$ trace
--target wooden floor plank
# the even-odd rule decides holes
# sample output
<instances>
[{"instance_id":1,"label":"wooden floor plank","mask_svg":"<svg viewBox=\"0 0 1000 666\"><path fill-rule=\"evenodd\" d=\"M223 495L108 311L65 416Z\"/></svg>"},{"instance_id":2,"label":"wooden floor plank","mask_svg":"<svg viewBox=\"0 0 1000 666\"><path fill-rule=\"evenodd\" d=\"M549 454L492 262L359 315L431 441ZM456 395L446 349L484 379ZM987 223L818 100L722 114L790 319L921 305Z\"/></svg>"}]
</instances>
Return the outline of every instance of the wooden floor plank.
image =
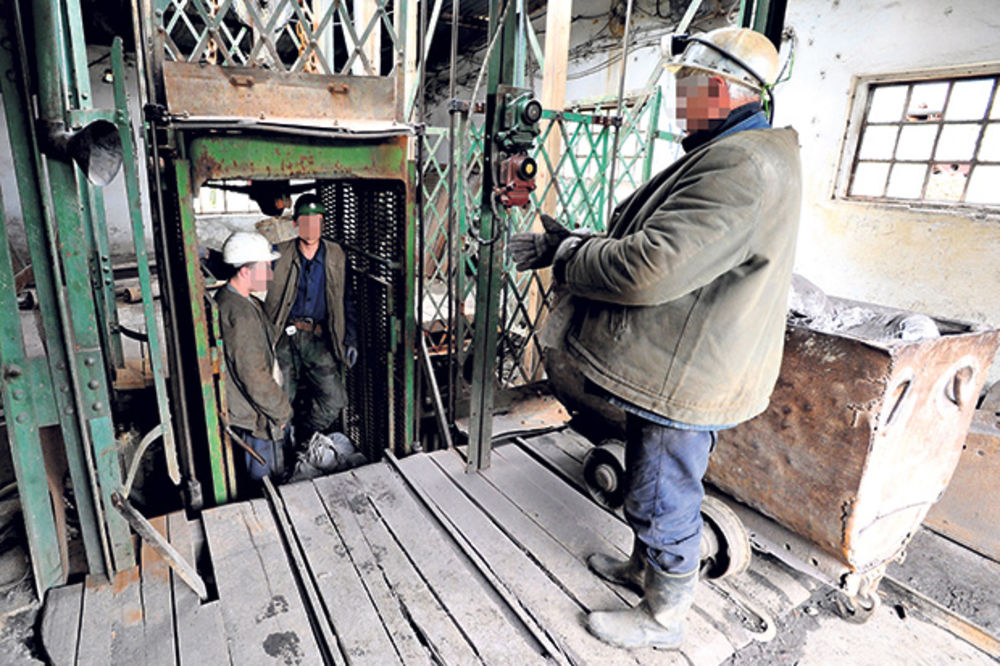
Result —
<instances>
[{"instance_id":1,"label":"wooden floor plank","mask_svg":"<svg viewBox=\"0 0 1000 666\"><path fill-rule=\"evenodd\" d=\"M574 552L606 552L610 554L624 556L630 552L633 539L631 529L622 520L599 507L588 498L567 485L556 480L551 472L516 445L505 445L494 449L498 462L483 472L484 476L509 496L517 496L516 502L527 501L535 508L523 507L530 514L541 509L555 515L559 519L549 521L550 528L559 530L554 535ZM583 531L577 530L578 524L586 525L589 529ZM565 516L574 516L575 521L567 521Z\"/></svg>"},{"instance_id":2,"label":"wooden floor plank","mask_svg":"<svg viewBox=\"0 0 1000 666\"><path fill-rule=\"evenodd\" d=\"M615 649L601 642L587 632L584 624L585 610L565 593L515 544L508 539L452 482L426 455L416 455L405 459L399 464L407 478L421 487L470 542L491 569L496 574L574 663L637 664L634 653Z\"/></svg>"},{"instance_id":3,"label":"wooden floor plank","mask_svg":"<svg viewBox=\"0 0 1000 666\"><path fill-rule=\"evenodd\" d=\"M172 598L170 586L170 568L149 543L143 542L141 550L141 590L145 643L145 657L147 666L171 666L175 663L176 653ZM166 515L149 520L154 529L168 540L167 520Z\"/></svg>"},{"instance_id":4,"label":"wooden floor plank","mask_svg":"<svg viewBox=\"0 0 1000 666\"><path fill-rule=\"evenodd\" d=\"M112 586L112 609L110 625L111 639L110 656L110 664L125 666L132 666L145 663L145 642L139 565L116 574Z\"/></svg>"},{"instance_id":5,"label":"wooden floor plank","mask_svg":"<svg viewBox=\"0 0 1000 666\"><path fill-rule=\"evenodd\" d=\"M581 493L586 493L586 487L582 474L582 461L572 456L553 442L562 437L562 432L532 438L525 440L532 456L540 459L545 466L566 483Z\"/></svg>"},{"instance_id":6,"label":"wooden floor plank","mask_svg":"<svg viewBox=\"0 0 1000 666\"><path fill-rule=\"evenodd\" d=\"M595 505L592 501L553 478L552 473L518 447L509 445L496 448L497 460L483 475L583 562L591 552L602 552L622 558L630 552L633 538L631 529L624 522ZM696 595L695 609L688 617L684 653L696 663L716 663L728 657L733 651L733 642L726 630L731 624L724 618L712 622L709 613L700 609L703 604L718 605L718 593L701 584ZM618 587L617 592L631 605L638 603L638 596ZM737 632L740 641L745 638L744 634Z\"/></svg>"},{"instance_id":7,"label":"wooden floor plank","mask_svg":"<svg viewBox=\"0 0 1000 666\"><path fill-rule=\"evenodd\" d=\"M215 572L230 654L234 663L245 664L279 663L290 664L317 663L321 657L274 521L264 499L214 508L203 513L202 518Z\"/></svg>"},{"instance_id":8,"label":"wooden floor plank","mask_svg":"<svg viewBox=\"0 0 1000 666\"><path fill-rule=\"evenodd\" d=\"M587 438L570 428L536 437L530 441L557 448L578 462L581 466L585 457L594 446Z\"/></svg>"},{"instance_id":9,"label":"wooden floor plank","mask_svg":"<svg viewBox=\"0 0 1000 666\"><path fill-rule=\"evenodd\" d=\"M427 583L462 629L464 635L472 642L483 661L489 664L513 663L522 664L540 664L545 662L522 628L513 625L506 615L501 601L497 601L483 579L455 548L450 539L417 502L407 489L404 480L390 471L386 465L371 465L354 472L360 483L368 490L370 499L392 535L401 543Z\"/></svg>"},{"instance_id":10,"label":"wooden floor plank","mask_svg":"<svg viewBox=\"0 0 1000 666\"><path fill-rule=\"evenodd\" d=\"M602 580L589 571L584 560L575 556L556 539L536 523L515 504L478 474L467 474L462 460L450 451L431 455L432 460L503 530L506 536L527 552L547 570L585 610L627 608L626 602Z\"/></svg>"},{"instance_id":11,"label":"wooden floor plank","mask_svg":"<svg viewBox=\"0 0 1000 666\"><path fill-rule=\"evenodd\" d=\"M103 576L87 576L84 586L84 590L79 643L76 663L85 666L93 664L109 664L111 659L111 633L110 628L113 605L113 595L111 586Z\"/></svg>"},{"instance_id":12,"label":"wooden floor plank","mask_svg":"<svg viewBox=\"0 0 1000 666\"><path fill-rule=\"evenodd\" d=\"M362 575L352 558L352 552L342 541L335 526L331 521L312 483L305 482L282 487L280 491L294 529L305 553L307 564L315 581L343 651L352 665L400 663L400 658L362 579Z\"/></svg>"},{"instance_id":13,"label":"wooden floor plank","mask_svg":"<svg viewBox=\"0 0 1000 666\"><path fill-rule=\"evenodd\" d=\"M209 666L231 663L220 605L217 601L202 604L197 594L174 572L170 572L170 583L174 606L175 639L180 666ZM195 553L191 527L183 511L168 515L167 520L167 531L171 545L191 564L195 564Z\"/></svg>"},{"instance_id":14,"label":"wooden floor plank","mask_svg":"<svg viewBox=\"0 0 1000 666\"><path fill-rule=\"evenodd\" d=\"M76 661L84 587L82 583L50 589L46 594L40 630L41 640L50 663L54 666L72 666Z\"/></svg>"},{"instance_id":15,"label":"wooden floor plank","mask_svg":"<svg viewBox=\"0 0 1000 666\"><path fill-rule=\"evenodd\" d=\"M350 473L313 480L314 484L344 541L349 547L360 569L375 579L382 577L386 589L374 595L384 621L390 627L406 663L419 663L419 656L399 641L396 626L401 620L414 628L438 662L446 664L480 663L473 648L401 547L375 513L360 482ZM377 579L369 582L369 590L379 590ZM405 619L395 617L406 609ZM455 575L460 577L462 572L456 571Z\"/></svg>"}]
</instances>

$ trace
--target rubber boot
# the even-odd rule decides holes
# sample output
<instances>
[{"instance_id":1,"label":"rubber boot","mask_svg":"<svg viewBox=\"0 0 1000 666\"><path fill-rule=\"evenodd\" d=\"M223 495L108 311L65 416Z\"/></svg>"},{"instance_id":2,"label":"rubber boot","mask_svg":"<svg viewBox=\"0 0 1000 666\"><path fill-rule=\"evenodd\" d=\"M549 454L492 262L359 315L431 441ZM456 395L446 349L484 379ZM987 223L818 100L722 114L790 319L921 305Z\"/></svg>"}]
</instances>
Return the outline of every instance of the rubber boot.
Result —
<instances>
[{"instance_id":1,"label":"rubber boot","mask_svg":"<svg viewBox=\"0 0 1000 666\"><path fill-rule=\"evenodd\" d=\"M588 616L588 630L599 639L613 646L630 649L648 647L667 649L680 647L683 637L684 619L692 604L698 577L696 571L682 575L670 575L653 566L647 566L644 580L644 598L636 607L628 610L591 612Z\"/></svg>"},{"instance_id":2,"label":"rubber boot","mask_svg":"<svg viewBox=\"0 0 1000 666\"><path fill-rule=\"evenodd\" d=\"M632 552L628 560L621 560L602 553L594 553L588 556L587 561L588 567L601 578L612 583L622 585L639 595L643 594L643 578L646 565L646 551L645 546L636 536L634 540Z\"/></svg>"}]
</instances>

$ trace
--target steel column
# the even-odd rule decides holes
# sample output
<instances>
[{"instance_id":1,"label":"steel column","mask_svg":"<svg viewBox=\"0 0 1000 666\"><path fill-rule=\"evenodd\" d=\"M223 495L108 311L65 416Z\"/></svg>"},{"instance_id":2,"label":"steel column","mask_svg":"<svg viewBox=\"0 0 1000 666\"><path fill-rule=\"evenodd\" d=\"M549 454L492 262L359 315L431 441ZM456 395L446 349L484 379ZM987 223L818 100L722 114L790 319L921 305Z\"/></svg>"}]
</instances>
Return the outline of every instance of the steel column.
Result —
<instances>
[{"instance_id":1,"label":"steel column","mask_svg":"<svg viewBox=\"0 0 1000 666\"><path fill-rule=\"evenodd\" d=\"M149 256L146 246L136 159L126 91L122 39L116 37L112 46L111 60L114 83L116 118L124 156L123 167L133 240L137 263L151 370L153 375L154 387L160 424L163 430L163 442L168 474L175 485L180 483L180 474L169 406L162 356L162 347L154 308Z\"/></svg>"},{"instance_id":2,"label":"steel column","mask_svg":"<svg viewBox=\"0 0 1000 666\"><path fill-rule=\"evenodd\" d=\"M500 13L498 2L492 1L490 5L490 32L502 31L497 46L489 56L486 105L486 116L483 139L483 156L481 218L477 231L479 248L477 279L476 312L473 337L474 357L468 464L470 469L484 469L490 465L493 406L496 379L496 356L499 319L499 293L504 280L503 274L505 215L494 213L494 192L495 150L494 133L500 125L503 109L498 100L498 89L501 84L512 80L515 44L516 12L506 11L503 25L499 25Z\"/></svg>"},{"instance_id":3,"label":"steel column","mask_svg":"<svg viewBox=\"0 0 1000 666\"><path fill-rule=\"evenodd\" d=\"M56 413L53 423L60 424L69 470L71 476L88 567L92 573L104 572L104 563L100 522L95 506L90 475L84 461L82 437L75 414L64 334L60 321L52 258L49 253L48 229L43 218L41 185L43 173L29 111L25 65L14 60L14 53L26 55L25 44L20 33L20 19L14 15L18 8L12 3L0 24L0 96L3 100L18 192L33 271L46 346L47 373L33 361L30 367L52 385ZM38 586L49 585L44 578L35 580ZM36 417L40 414L36 403Z\"/></svg>"}]
</instances>

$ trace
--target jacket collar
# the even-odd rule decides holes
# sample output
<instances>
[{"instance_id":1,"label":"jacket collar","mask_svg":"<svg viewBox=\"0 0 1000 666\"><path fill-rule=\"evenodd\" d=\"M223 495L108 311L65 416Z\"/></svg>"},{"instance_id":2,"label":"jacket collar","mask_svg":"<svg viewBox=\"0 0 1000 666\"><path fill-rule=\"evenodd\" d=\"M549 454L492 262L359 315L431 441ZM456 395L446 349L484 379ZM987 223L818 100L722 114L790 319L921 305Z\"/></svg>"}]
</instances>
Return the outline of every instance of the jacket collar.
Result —
<instances>
[{"instance_id":1,"label":"jacket collar","mask_svg":"<svg viewBox=\"0 0 1000 666\"><path fill-rule=\"evenodd\" d=\"M685 137L681 143L685 152L690 152L715 139L744 130L770 128L771 126L762 110L761 103L753 102L734 109L718 126L710 129L693 132Z\"/></svg>"}]
</instances>

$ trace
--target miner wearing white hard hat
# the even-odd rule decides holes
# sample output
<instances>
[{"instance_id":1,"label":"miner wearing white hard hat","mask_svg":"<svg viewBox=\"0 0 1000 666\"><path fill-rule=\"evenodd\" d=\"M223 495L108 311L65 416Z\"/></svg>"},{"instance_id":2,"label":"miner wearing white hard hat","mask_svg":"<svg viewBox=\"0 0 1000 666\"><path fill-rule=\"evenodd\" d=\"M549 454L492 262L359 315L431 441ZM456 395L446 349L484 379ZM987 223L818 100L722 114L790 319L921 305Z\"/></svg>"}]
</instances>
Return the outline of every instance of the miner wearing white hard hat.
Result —
<instances>
[{"instance_id":1,"label":"miner wearing white hard hat","mask_svg":"<svg viewBox=\"0 0 1000 666\"><path fill-rule=\"evenodd\" d=\"M283 472L282 450L285 428L292 416L292 408L280 381L275 354L278 332L264 312L263 305L253 293L265 291L272 277L271 262L280 257L265 237L257 232L240 232L231 234L223 245L223 261L232 267L234 274L214 296L218 307L229 388L227 395L229 423L236 434L264 460L264 464L247 452L245 457L247 474L252 481L260 481L266 476L281 476Z\"/></svg>"},{"instance_id":2,"label":"miner wearing white hard hat","mask_svg":"<svg viewBox=\"0 0 1000 666\"><path fill-rule=\"evenodd\" d=\"M677 118L686 131L683 156L640 187L614 210L604 236L582 237L549 223L544 234L516 234L509 245L520 270L552 265L554 279L573 295L574 311L564 338L565 352L586 378L588 390L624 410L626 427L625 515L635 535L632 556L624 561L599 553L588 558L589 567L604 579L633 588L644 597L634 609L590 613L587 628L601 640L620 647L678 647L682 640L684 619L692 603L698 577L702 519L703 477L718 432L752 418L767 408L782 358L786 303L794 257L801 196L800 162L797 135L791 128L773 129L761 102L774 109L770 89L778 74L778 52L765 36L743 28L724 28L693 37L683 36L667 39L673 55L667 68L675 75Z\"/></svg>"}]
</instances>

